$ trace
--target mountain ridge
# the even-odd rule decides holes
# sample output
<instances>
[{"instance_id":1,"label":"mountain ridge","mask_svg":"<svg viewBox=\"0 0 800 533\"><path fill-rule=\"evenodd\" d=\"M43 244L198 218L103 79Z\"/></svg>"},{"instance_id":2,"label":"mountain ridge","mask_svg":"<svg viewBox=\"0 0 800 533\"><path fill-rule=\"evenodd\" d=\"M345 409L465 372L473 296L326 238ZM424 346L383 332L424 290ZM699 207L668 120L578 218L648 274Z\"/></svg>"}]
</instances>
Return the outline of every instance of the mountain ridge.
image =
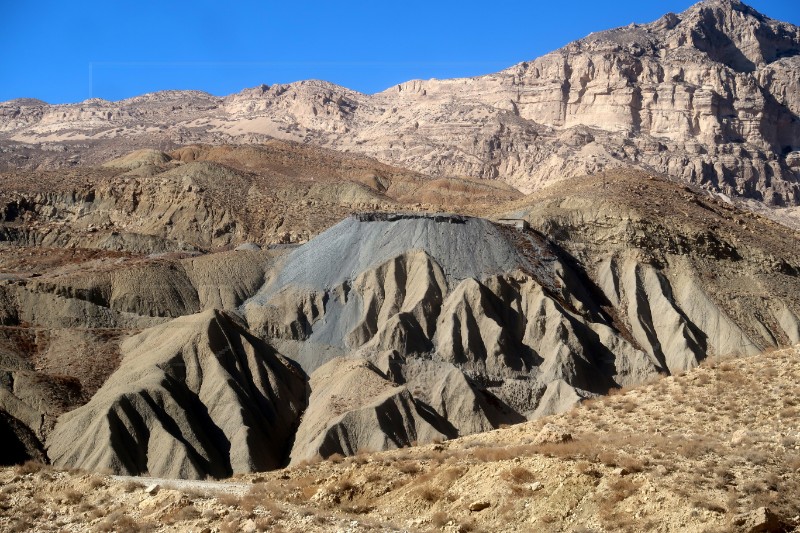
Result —
<instances>
[{"instance_id":1,"label":"mountain ridge","mask_svg":"<svg viewBox=\"0 0 800 533\"><path fill-rule=\"evenodd\" d=\"M435 177L470 177L499 179L527 193L567 177L585 175L620 166L636 166L723 193L753 199L772 206L800 205L800 27L768 18L740 2L708 1L652 22L597 32L538 58L488 75L444 80L411 80L368 95L321 80L257 86L221 98L196 91L151 93L117 102L95 100L51 107L20 100L0 104L0 167L27 168L97 164L139 148L174 149L189 143L256 144L276 138L362 154Z\"/></svg>"}]
</instances>

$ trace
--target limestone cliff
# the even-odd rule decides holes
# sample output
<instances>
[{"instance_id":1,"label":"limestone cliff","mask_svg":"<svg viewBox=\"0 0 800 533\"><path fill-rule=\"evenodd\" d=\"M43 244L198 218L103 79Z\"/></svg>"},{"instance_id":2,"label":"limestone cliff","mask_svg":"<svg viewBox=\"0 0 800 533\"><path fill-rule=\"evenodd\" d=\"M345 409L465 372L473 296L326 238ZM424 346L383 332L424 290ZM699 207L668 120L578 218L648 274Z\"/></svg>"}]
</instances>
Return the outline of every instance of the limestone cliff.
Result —
<instances>
[{"instance_id":1,"label":"limestone cliff","mask_svg":"<svg viewBox=\"0 0 800 533\"><path fill-rule=\"evenodd\" d=\"M51 106L35 100L16 100L0 104L0 160L11 167L96 163L141 146L173 147L193 142L259 142L276 137L365 154L435 176L468 176L501 179L527 192L560 179L632 163L731 195L747 196L774 205L800 205L800 28L765 17L737 0L706 0L679 14L667 14L655 22L595 33L535 60L521 63L498 73L466 79L410 81L370 96L320 81L256 87L222 99L198 92L162 92L113 103L94 99L79 104Z\"/></svg>"}]
</instances>

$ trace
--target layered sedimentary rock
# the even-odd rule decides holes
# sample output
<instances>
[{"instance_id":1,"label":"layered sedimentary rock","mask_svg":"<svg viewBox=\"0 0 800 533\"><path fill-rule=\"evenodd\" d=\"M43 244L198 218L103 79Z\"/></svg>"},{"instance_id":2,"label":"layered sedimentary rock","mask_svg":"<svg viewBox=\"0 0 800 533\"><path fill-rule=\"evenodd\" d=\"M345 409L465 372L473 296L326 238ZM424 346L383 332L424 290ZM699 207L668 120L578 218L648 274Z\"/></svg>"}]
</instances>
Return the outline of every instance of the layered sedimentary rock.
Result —
<instances>
[{"instance_id":1,"label":"layered sedimentary rock","mask_svg":"<svg viewBox=\"0 0 800 533\"><path fill-rule=\"evenodd\" d=\"M245 323L217 310L169 321L169 316L148 317L164 322L123 343L123 363L87 405L61 416L56 432L47 438L50 457L59 464L178 476L222 475L324 456L398 447L469 434L569 409L576 402L662 374L681 373L710 357L743 355L800 341L800 262L795 231L736 207L728 199L640 172L616 171L573 181L570 187L551 187L526 198L496 206L495 220L450 214L366 212L353 215L304 244L273 256L254 250L218 254L238 265L242 253L268 261L223 297L201 297L191 306L172 304L176 315L223 302L229 312L243 315ZM225 423L206 419L231 388L252 390L253 371L233 374L215 346L234 354L247 353L248 369L262 360L272 371L269 391L303 391L265 407L250 394L238 397L237 413L275 411L272 415ZM188 278L195 291L201 278L214 288L228 270L208 271L199 279L190 264L214 259L214 255L182 259L177 270L153 268L147 272L173 272L174 282ZM202 370L203 380L222 374L233 378L197 383L200 371L176 377L167 360ZM107 445L124 434L127 449L136 450L136 461ZM76 431L90 435L98 456L83 453L90 444L66 438ZM72 286L73 297L82 294L73 275L53 285ZM133 307L141 312L160 300L152 296ZM251 438L238 438L232 428L254 428ZM195 403L179 402L187 389L200 399ZM271 451L268 459L253 454L255 445ZM178 433L167 431L166 419L177 421ZM274 368L296 369L293 380ZM215 441L217 423L226 440ZM109 413L124 421L111 427ZM276 451L273 435L287 446ZM222 396L206 395L208 389L225 391ZM273 432L275 419L287 421ZM225 468L210 468L215 460ZM158 449L172 450L167 458Z\"/></svg>"},{"instance_id":2,"label":"layered sedimentary rock","mask_svg":"<svg viewBox=\"0 0 800 533\"><path fill-rule=\"evenodd\" d=\"M418 210L444 204L469 209L523 196L505 183L455 178L432 179L419 173L385 165L368 158L275 140L260 146L186 146L169 154L153 150L138 150L97 167L82 167L52 171L11 170L0 174L0 241L29 246L103 249L141 254L205 251L250 241L266 245L302 242L357 210L380 209L393 211L404 208Z\"/></svg>"},{"instance_id":3,"label":"layered sedimentary rock","mask_svg":"<svg viewBox=\"0 0 800 533\"><path fill-rule=\"evenodd\" d=\"M250 335L234 317L218 311L209 311L198 315L190 315L146 331L127 340L122 347L124 358L120 367L87 404L62 416L47 442L49 459L56 465L108 470L122 474L189 478L224 477L236 473L276 468L284 463L293 434L306 401L305 381L301 372L262 341Z\"/></svg>"},{"instance_id":4,"label":"layered sedimentary rock","mask_svg":"<svg viewBox=\"0 0 800 533\"><path fill-rule=\"evenodd\" d=\"M33 100L15 100L0 105L0 133L4 150L2 160L13 167L98 163L138 147L162 146L172 148L192 142L262 142L275 137L361 153L434 176L469 176L501 179L523 190L533 190L557 180L633 163L732 195L741 195L775 205L800 204L800 84L800 28L770 19L737 0L706 0L679 14L668 14L654 22L595 33L542 57L490 75L462 79L409 81L370 96L325 82L310 81L253 88L221 99L198 92L156 93L114 103L95 99L80 104L52 106Z\"/></svg>"}]
</instances>

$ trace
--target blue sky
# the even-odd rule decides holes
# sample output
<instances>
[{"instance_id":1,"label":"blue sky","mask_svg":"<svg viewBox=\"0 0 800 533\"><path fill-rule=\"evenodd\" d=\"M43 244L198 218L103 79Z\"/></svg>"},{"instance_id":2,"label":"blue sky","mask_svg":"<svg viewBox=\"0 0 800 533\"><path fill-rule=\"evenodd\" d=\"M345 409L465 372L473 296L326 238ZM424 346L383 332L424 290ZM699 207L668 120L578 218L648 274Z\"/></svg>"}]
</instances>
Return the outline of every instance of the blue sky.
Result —
<instances>
[{"instance_id":1,"label":"blue sky","mask_svg":"<svg viewBox=\"0 0 800 533\"><path fill-rule=\"evenodd\" d=\"M263 83L272 84L319 77L366 93L379 91L399 82L417 78L469 76L493 72L524 60L533 59L591 32L636 22L650 22L668 11L679 12L693 4L691 0L638 1L622 0L610 2L579 0L570 2L506 1L485 2L415 1L392 2L242 1L121 1L89 2L0 0L0 101L21 97L35 97L52 103L75 102L94 96L114 100L162 89L199 89L221 96ZM799 0L750 0L749 4L770 17L800 24Z\"/></svg>"}]
</instances>

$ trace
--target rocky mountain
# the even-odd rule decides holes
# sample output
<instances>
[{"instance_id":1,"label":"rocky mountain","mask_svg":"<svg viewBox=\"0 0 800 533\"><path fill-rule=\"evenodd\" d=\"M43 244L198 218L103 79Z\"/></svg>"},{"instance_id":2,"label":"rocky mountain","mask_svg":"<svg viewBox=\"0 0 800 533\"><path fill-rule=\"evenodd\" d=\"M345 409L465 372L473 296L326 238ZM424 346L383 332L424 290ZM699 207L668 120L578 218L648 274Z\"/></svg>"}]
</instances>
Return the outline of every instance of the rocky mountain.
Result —
<instances>
[{"instance_id":1,"label":"rocky mountain","mask_svg":"<svg viewBox=\"0 0 800 533\"><path fill-rule=\"evenodd\" d=\"M710 357L751 354L800 341L800 262L795 231L730 203L726 197L639 171L619 169L545 188L525 198L490 181L432 179L361 158L274 141L269 147L191 147L170 153L142 151L114 160L104 167L31 174L54 180L5 193L18 199L5 212L0 281L0 427L20 457L43 457L61 466L176 477L226 476L327 457L450 439L564 411L578 402L663 375L682 373ZM281 231L309 228L309 242L266 246L277 209L304 214L286 218ZM456 198L469 215L441 213ZM308 195L315 185L328 192L320 198ZM263 210L247 208L275 197ZM287 177L290 168L305 176ZM330 226L327 217L344 219Z\"/></svg>"},{"instance_id":2,"label":"rocky mountain","mask_svg":"<svg viewBox=\"0 0 800 533\"><path fill-rule=\"evenodd\" d=\"M369 96L318 80L253 88L221 99L199 92L162 92L116 102L95 99L76 104L51 106L37 100L16 100L0 104L0 144L3 163L13 168L33 168L74 164L95 164L144 146L169 150L188 143L253 143L276 137L369 155L381 161L440 177L468 176L501 180L527 192L558 180L620 166L635 165L730 195L744 196L773 205L800 205L800 27L772 20L737 0L706 0L679 14L668 14L654 22L595 33L544 56L494 74L467 79L410 81Z\"/></svg>"},{"instance_id":3,"label":"rocky mountain","mask_svg":"<svg viewBox=\"0 0 800 533\"><path fill-rule=\"evenodd\" d=\"M796 170L798 28L770 20L737 2L710 1L650 24L595 34L532 62L474 79L412 82L368 96L317 81L258 88L225 98L186 92L158 93L115 103L96 100L58 107L28 100L3 104L0 206L0 433L10 446L10 463L36 457L63 467L183 478L223 477L314 460L448 440L570 410L577 403L665 375L682 374L712 357L749 355L800 342L800 254L798 232L742 206L744 201L799 204Z\"/></svg>"}]
</instances>

